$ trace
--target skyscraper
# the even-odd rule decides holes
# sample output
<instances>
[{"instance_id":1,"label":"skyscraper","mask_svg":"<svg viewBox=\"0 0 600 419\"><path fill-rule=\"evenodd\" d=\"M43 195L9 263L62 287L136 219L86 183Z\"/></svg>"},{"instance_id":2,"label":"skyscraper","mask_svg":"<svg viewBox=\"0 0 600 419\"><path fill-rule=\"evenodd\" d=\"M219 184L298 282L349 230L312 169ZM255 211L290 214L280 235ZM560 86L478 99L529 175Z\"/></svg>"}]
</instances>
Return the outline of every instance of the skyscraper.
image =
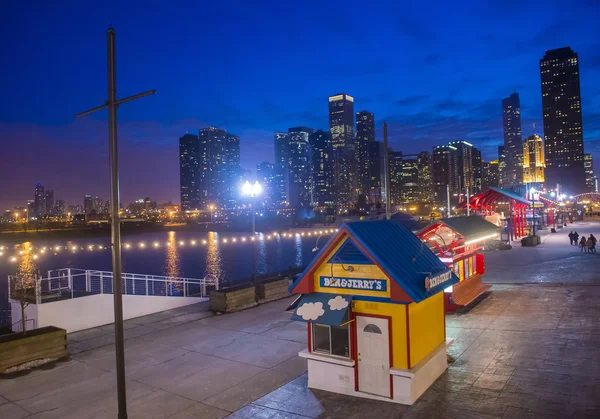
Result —
<instances>
[{"instance_id":1,"label":"skyscraper","mask_svg":"<svg viewBox=\"0 0 600 419\"><path fill-rule=\"evenodd\" d=\"M289 164L289 148L290 134L287 132L276 132L274 136L275 164L275 172L274 199L278 206L287 206L289 194L288 186Z\"/></svg>"},{"instance_id":2,"label":"skyscraper","mask_svg":"<svg viewBox=\"0 0 600 419\"><path fill-rule=\"evenodd\" d=\"M46 214L46 199L44 187L41 183L38 183L35 188L34 201L34 212L33 216L40 218L44 217Z\"/></svg>"},{"instance_id":3,"label":"skyscraper","mask_svg":"<svg viewBox=\"0 0 600 419\"><path fill-rule=\"evenodd\" d=\"M448 144L455 148L456 168L456 176L453 183L451 183L451 192L461 194L466 193L466 189L468 188L470 194L473 190L474 182L473 159L473 145L465 141L455 141Z\"/></svg>"},{"instance_id":4,"label":"skyscraper","mask_svg":"<svg viewBox=\"0 0 600 419\"><path fill-rule=\"evenodd\" d=\"M200 146L198 137L191 134L185 134L179 141L180 171L180 184L181 210L186 211L200 208L200 189L199 178Z\"/></svg>"},{"instance_id":5,"label":"skyscraper","mask_svg":"<svg viewBox=\"0 0 600 419\"><path fill-rule=\"evenodd\" d=\"M419 168L417 159L402 159L401 180L401 202L406 203L416 203L420 201L419 184Z\"/></svg>"},{"instance_id":6,"label":"skyscraper","mask_svg":"<svg viewBox=\"0 0 600 419\"><path fill-rule=\"evenodd\" d=\"M333 184L331 161L332 154L331 133L326 131L318 130L310 134L309 139L311 155L311 201L314 206L333 206L332 193L332 182Z\"/></svg>"},{"instance_id":7,"label":"skyscraper","mask_svg":"<svg viewBox=\"0 0 600 419\"><path fill-rule=\"evenodd\" d=\"M354 100L352 96L342 93L329 97L329 117L330 129L332 137L333 159L334 187L335 200L337 204L350 204L357 201L358 180L356 174L357 163L356 160L356 150L354 134Z\"/></svg>"},{"instance_id":8,"label":"skyscraper","mask_svg":"<svg viewBox=\"0 0 600 419\"><path fill-rule=\"evenodd\" d=\"M239 136L227 133L226 136L226 168L225 172L226 192L225 200L227 200L230 206L235 205L239 195L242 182L242 178L240 156L240 141Z\"/></svg>"},{"instance_id":9,"label":"skyscraper","mask_svg":"<svg viewBox=\"0 0 600 419\"><path fill-rule=\"evenodd\" d=\"M499 163L497 159L492 161L483 163L483 178L482 187L484 190L491 187L499 187L499 178L500 180L499 171Z\"/></svg>"},{"instance_id":10,"label":"skyscraper","mask_svg":"<svg viewBox=\"0 0 600 419\"><path fill-rule=\"evenodd\" d=\"M544 145L541 137L535 134L528 137L523 143L523 184L536 184L536 187L541 187L545 180L544 172L545 166L546 168L544 153Z\"/></svg>"},{"instance_id":11,"label":"skyscraper","mask_svg":"<svg viewBox=\"0 0 600 419\"><path fill-rule=\"evenodd\" d=\"M498 146L498 187L503 188L504 186L504 175L506 167L506 162L505 147L503 146Z\"/></svg>"},{"instance_id":12,"label":"skyscraper","mask_svg":"<svg viewBox=\"0 0 600 419\"><path fill-rule=\"evenodd\" d=\"M309 137L315 130L305 127L289 128L289 163L288 167L289 197L289 205L294 208L302 207L308 207L311 201L310 190L310 171L311 165Z\"/></svg>"},{"instance_id":13,"label":"skyscraper","mask_svg":"<svg viewBox=\"0 0 600 419\"><path fill-rule=\"evenodd\" d=\"M89 194L85 194L84 197L84 201L83 210L85 215L87 216L91 214L93 209L93 203L92 196Z\"/></svg>"},{"instance_id":14,"label":"skyscraper","mask_svg":"<svg viewBox=\"0 0 600 419\"><path fill-rule=\"evenodd\" d=\"M275 180L276 180L275 173L275 164L265 161L257 164L257 181L262 185L263 189L263 193L261 199L264 205L268 207L272 207L274 203L275 193L274 189L276 185Z\"/></svg>"},{"instance_id":15,"label":"skyscraper","mask_svg":"<svg viewBox=\"0 0 600 419\"><path fill-rule=\"evenodd\" d=\"M386 199L389 198L391 205L396 205L402 202L403 170L403 154L399 151L394 151L390 149L388 152L390 176L389 195Z\"/></svg>"},{"instance_id":16,"label":"skyscraper","mask_svg":"<svg viewBox=\"0 0 600 419\"><path fill-rule=\"evenodd\" d=\"M432 157L432 182L435 202L441 205L445 205L447 201L447 185L449 185L451 190L451 195L454 191L452 186L456 184L456 147L449 145L435 146Z\"/></svg>"},{"instance_id":17,"label":"skyscraper","mask_svg":"<svg viewBox=\"0 0 600 419\"><path fill-rule=\"evenodd\" d=\"M420 152L417 158L417 163L419 172L418 179L419 185L418 187L420 195L420 202L432 202L433 200L432 178L431 175L431 154L428 152Z\"/></svg>"},{"instance_id":18,"label":"skyscraper","mask_svg":"<svg viewBox=\"0 0 600 419\"><path fill-rule=\"evenodd\" d=\"M473 181L473 187L469 190L470 195L475 194L482 192L483 182L483 163L482 158L481 151L474 147L472 149L472 159Z\"/></svg>"},{"instance_id":19,"label":"skyscraper","mask_svg":"<svg viewBox=\"0 0 600 419\"><path fill-rule=\"evenodd\" d=\"M46 214L47 216L51 216L55 215L54 212L54 194L53 190L47 190L45 193L45 206Z\"/></svg>"},{"instance_id":20,"label":"skyscraper","mask_svg":"<svg viewBox=\"0 0 600 419\"><path fill-rule=\"evenodd\" d=\"M587 190L591 192L597 192L595 189L595 183L596 183L595 179L593 163L593 158L591 154L584 154L584 167L585 171L586 181Z\"/></svg>"},{"instance_id":21,"label":"skyscraper","mask_svg":"<svg viewBox=\"0 0 600 419\"><path fill-rule=\"evenodd\" d=\"M383 157L384 153L383 143L379 141L375 141L369 145L369 169L370 185L369 200L371 204L380 204L385 194L383 177L384 173L384 161Z\"/></svg>"},{"instance_id":22,"label":"skyscraper","mask_svg":"<svg viewBox=\"0 0 600 419\"><path fill-rule=\"evenodd\" d=\"M518 93L514 93L502 100L504 139L505 167L502 172L503 177L502 182L504 188L508 188L520 185L522 181L522 141L520 101Z\"/></svg>"},{"instance_id":23,"label":"skyscraper","mask_svg":"<svg viewBox=\"0 0 600 419\"><path fill-rule=\"evenodd\" d=\"M356 113L356 155L357 165L358 187L359 194L369 196L370 186L370 165L369 152L371 144L375 141L375 131L374 114L364 110Z\"/></svg>"},{"instance_id":24,"label":"skyscraper","mask_svg":"<svg viewBox=\"0 0 600 419\"><path fill-rule=\"evenodd\" d=\"M582 193L586 188L584 164L584 150L582 126L579 70L578 54L568 47L548 51L540 61L544 131L544 139L546 154L546 185L552 189L557 184L561 184L563 190L570 194Z\"/></svg>"},{"instance_id":25,"label":"skyscraper","mask_svg":"<svg viewBox=\"0 0 600 419\"><path fill-rule=\"evenodd\" d=\"M57 217L64 218L66 215L66 210L65 201L63 200L56 200L55 202L54 211L54 215Z\"/></svg>"},{"instance_id":26,"label":"skyscraper","mask_svg":"<svg viewBox=\"0 0 600 419\"><path fill-rule=\"evenodd\" d=\"M202 208L206 208L210 205L218 204L222 206L232 206L238 198L240 177L240 148L239 137L228 133L224 130L214 127L207 127L199 130L199 152L200 158L199 169L200 199Z\"/></svg>"},{"instance_id":27,"label":"skyscraper","mask_svg":"<svg viewBox=\"0 0 600 419\"><path fill-rule=\"evenodd\" d=\"M103 208L104 208L102 199L96 196L93 200L93 210L97 213L95 214L100 214L103 212Z\"/></svg>"}]
</instances>

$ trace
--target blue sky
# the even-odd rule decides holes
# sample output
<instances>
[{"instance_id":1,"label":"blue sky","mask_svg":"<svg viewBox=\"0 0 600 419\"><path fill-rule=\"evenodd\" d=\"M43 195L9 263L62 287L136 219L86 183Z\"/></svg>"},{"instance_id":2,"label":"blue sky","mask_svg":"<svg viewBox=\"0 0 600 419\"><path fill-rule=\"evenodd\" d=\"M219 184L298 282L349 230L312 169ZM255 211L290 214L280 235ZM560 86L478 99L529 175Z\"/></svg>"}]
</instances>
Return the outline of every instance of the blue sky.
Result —
<instances>
[{"instance_id":1,"label":"blue sky","mask_svg":"<svg viewBox=\"0 0 600 419\"><path fill-rule=\"evenodd\" d=\"M356 109L374 111L380 135L383 121L389 122L391 147L408 153L429 150L436 144L463 139L483 150L485 160L496 158L495 151L502 141L501 99L516 90L521 96L524 136L535 131L542 135L539 60L546 50L570 45L580 57L585 150L600 158L600 10L596 0L565 1L526 1L478 2L318 1L293 2L271 1L69 1L65 0L21 2L8 0L3 5L0 73L5 82L0 103L0 176L12 182L0 182L0 207L20 204L31 198L37 181L55 190L55 197L78 205L86 193L108 197L108 172L105 111L76 121L74 114L102 103L106 97L106 29L113 25L117 34L118 93L120 97L155 88L157 95L126 104L119 109L123 202L147 195L159 201L179 201L178 137L207 125L219 126L241 136L242 166L253 169L258 161L273 160L273 132L299 125L328 129L327 96L343 91L354 96Z\"/></svg>"}]
</instances>

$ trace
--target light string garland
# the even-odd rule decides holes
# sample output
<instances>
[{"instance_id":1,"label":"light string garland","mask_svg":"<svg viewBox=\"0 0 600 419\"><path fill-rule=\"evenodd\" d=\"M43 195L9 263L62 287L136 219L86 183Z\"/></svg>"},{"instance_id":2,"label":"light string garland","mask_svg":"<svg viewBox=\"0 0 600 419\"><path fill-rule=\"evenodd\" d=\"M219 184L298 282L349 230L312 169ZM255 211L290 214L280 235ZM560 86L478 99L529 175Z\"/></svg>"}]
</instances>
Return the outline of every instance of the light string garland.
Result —
<instances>
[{"instance_id":1,"label":"light string garland","mask_svg":"<svg viewBox=\"0 0 600 419\"><path fill-rule=\"evenodd\" d=\"M93 244L80 245L76 244L62 245L56 244L39 247L33 246L22 249L12 255L7 254L12 250L10 246L4 245L0 245L0 261L7 260L13 263L17 262L20 256L27 256L32 253L34 261L45 255L58 255L65 252L75 253L82 251L90 252L95 251L110 250L110 245ZM213 240L214 244L231 244L250 243L256 241L271 241L278 238L294 239L298 237L317 237L323 234L331 234L336 232L340 229L321 229L312 231L290 232L280 233L276 231L268 234L258 233L254 236L245 236L229 237ZM140 241L136 243L128 242L123 242L122 245L124 251L149 248L156 249L173 246L180 247L202 247L208 244L209 239L191 239L187 241L181 240L177 242L145 241Z\"/></svg>"}]
</instances>

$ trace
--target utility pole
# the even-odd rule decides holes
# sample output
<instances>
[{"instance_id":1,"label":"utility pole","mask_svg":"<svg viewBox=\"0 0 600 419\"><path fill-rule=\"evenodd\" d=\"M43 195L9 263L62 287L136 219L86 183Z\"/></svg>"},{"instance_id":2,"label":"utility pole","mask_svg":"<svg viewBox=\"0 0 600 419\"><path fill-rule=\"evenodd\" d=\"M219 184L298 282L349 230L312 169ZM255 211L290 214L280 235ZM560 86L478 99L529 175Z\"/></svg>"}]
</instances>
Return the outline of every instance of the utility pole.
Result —
<instances>
[{"instance_id":1,"label":"utility pole","mask_svg":"<svg viewBox=\"0 0 600 419\"><path fill-rule=\"evenodd\" d=\"M383 126L384 144L384 164L385 176L384 178L385 182L386 198L386 220L391 220L391 205L390 170L389 158L388 147L388 138L387 123L384 122Z\"/></svg>"},{"instance_id":2,"label":"utility pole","mask_svg":"<svg viewBox=\"0 0 600 419\"><path fill-rule=\"evenodd\" d=\"M467 216L470 216L470 210L469 193L469 189L470 188L466 187L466 212Z\"/></svg>"},{"instance_id":3,"label":"utility pole","mask_svg":"<svg viewBox=\"0 0 600 419\"><path fill-rule=\"evenodd\" d=\"M116 74L115 33L113 28L109 28L107 32L108 74L108 98L105 104L75 115L79 117L93 113L104 108L108 108L109 155L111 186L111 241L113 276L114 317L116 361L118 403L118 419L127 419L127 407L125 373L124 346L123 321L122 292L122 269L119 207L120 203L118 160L117 121L117 108L120 104L156 93L156 91L152 90L118 100L116 96Z\"/></svg>"},{"instance_id":4,"label":"utility pole","mask_svg":"<svg viewBox=\"0 0 600 419\"><path fill-rule=\"evenodd\" d=\"M450 188L449 184L446 185L447 199L447 217L451 217L450 197Z\"/></svg>"}]
</instances>

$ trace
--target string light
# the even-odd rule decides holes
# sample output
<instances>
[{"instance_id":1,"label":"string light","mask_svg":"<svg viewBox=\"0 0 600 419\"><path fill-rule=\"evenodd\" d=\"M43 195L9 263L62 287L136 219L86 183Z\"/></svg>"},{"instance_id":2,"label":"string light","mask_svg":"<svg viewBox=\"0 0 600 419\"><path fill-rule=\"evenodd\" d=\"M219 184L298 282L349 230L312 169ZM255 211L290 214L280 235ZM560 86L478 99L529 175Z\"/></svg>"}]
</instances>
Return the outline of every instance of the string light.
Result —
<instances>
[{"instance_id":1,"label":"string light","mask_svg":"<svg viewBox=\"0 0 600 419\"><path fill-rule=\"evenodd\" d=\"M179 244L180 246L184 246L185 244L185 242L184 241L180 241Z\"/></svg>"},{"instance_id":2,"label":"string light","mask_svg":"<svg viewBox=\"0 0 600 419\"><path fill-rule=\"evenodd\" d=\"M154 247L159 247L159 243L158 242L154 242L153 246L154 244Z\"/></svg>"},{"instance_id":3,"label":"string light","mask_svg":"<svg viewBox=\"0 0 600 419\"><path fill-rule=\"evenodd\" d=\"M3 256L3 252L1 250L0 252L0 256Z\"/></svg>"},{"instance_id":4,"label":"string light","mask_svg":"<svg viewBox=\"0 0 600 419\"><path fill-rule=\"evenodd\" d=\"M145 246L145 243L143 242L142 242L138 245L142 248L146 247Z\"/></svg>"},{"instance_id":5,"label":"string light","mask_svg":"<svg viewBox=\"0 0 600 419\"><path fill-rule=\"evenodd\" d=\"M196 245L196 241L194 240L192 240L191 243L191 245Z\"/></svg>"},{"instance_id":6,"label":"string light","mask_svg":"<svg viewBox=\"0 0 600 419\"><path fill-rule=\"evenodd\" d=\"M19 255L23 255L24 252L21 250L20 252L19 250Z\"/></svg>"},{"instance_id":7,"label":"string light","mask_svg":"<svg viewBox=\"0 0 600 419\"><path fill-rule=\"evenodd\" d=\"M126 249L129 249L130 248L130 244L128 243L126 243L125 246Z\"/></svg>"},{"instance_id":8,"label":"string light","mask_svg":"<svg viewBox=\"0 0 600 419\"><path fill-rule=\"evenodd\" d=\"M11 262L16 262L17 259L14 255L11 259Z\"/></svg>"},{"instance_id":9,"label":"string light","mask_svg":"<svg viewBox=\"0 0 600 419\"><path fill-rule=\"evenodd\" d=\"M235 243L237 240L236 238L233 238L232 241L233 242Z\"/></svg>"},{"instance_id":10,"label":"string light","mask_svg":"<svg viewBox=\"0 0 600 419\"><path fill-rule=\"evenodd\" d=\"M202 244L205 245L207 244L207 241L206 240L202 240Z\"/></svg>"},{"instance_id":11,"label":"string light","mask_svg":"<svg viewBox=\"0 0 600 419\"><path fill-rule=\"evenodd\" d=\"M33 259L38 259L38 255L36 254L37 255L33 255Z\"/></svg>"}]
</instances>

